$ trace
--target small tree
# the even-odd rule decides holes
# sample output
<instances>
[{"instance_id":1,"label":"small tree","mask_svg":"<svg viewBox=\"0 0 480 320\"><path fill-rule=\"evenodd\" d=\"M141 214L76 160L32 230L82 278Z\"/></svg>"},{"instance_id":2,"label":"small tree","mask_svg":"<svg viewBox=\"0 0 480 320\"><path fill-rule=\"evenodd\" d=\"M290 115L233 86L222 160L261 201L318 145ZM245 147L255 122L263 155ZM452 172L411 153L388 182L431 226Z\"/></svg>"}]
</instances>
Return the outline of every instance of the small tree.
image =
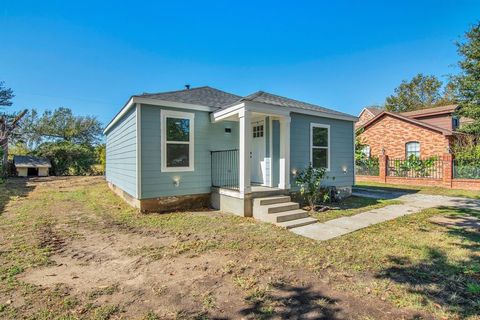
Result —
<instances>
[{"instance_id":1,"label":"small tree","mask_svg":"<svg viewBox=\"0 0 480 320\"><path fill-rule=\"evenodd\" d=\"M295 182L300 188L300 193L305 199L308 203L312 211L314 209L315 205L321 197L320 186L321 188L321 181L325 178L326 174L326 168L314 168L311 163L305 168L305 169L299 172L296 178Z\"/></svg>"}]
</instances>

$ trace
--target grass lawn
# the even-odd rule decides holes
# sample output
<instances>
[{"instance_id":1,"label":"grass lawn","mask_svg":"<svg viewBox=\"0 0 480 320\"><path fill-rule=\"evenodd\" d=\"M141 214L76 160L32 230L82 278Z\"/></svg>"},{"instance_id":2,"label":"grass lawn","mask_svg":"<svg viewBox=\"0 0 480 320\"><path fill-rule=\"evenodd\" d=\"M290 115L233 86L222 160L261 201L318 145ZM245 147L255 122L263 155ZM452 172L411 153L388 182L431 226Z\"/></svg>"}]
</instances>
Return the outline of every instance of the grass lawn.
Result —
<instances>
[{"instance_id":1,"label":"grass lawn","mask_svg":"<svg viewBox=\"0 0 480 320\"><path fill-rule=\"evenodd\" d=\"M425 194L440 195L456 197L462 197L476 199L480 199L480 191L467 190L453 189L449 189L441 187L418 186L402 185L395 185L387 184L372 182L357 182L356 186L364 188L369 188L382 190L389 191L396 191L418 193Z\"/></svg>"},{"instance_id":2,"label":"grass lawn","mask_svg":"<svg viewBox=\"0 0 480 320\"><path fill-rule=\"evenodd\" d=\"M390 205L396 204L400 204L402 201L394 200L385 200L362 197L352 196L339 203L334 203L329 207L333 208L324 212L313 212L310 214L321 222L322 222L346 216L350 216L367 211L384 207Z\"/></svg>"},{"instance_id":3,"label":"grass lawn","mask_svg":"<svg viewBox=\"0 0 480 320\"><path fill-rule=\"evenodd\" d=\"M433 216L479 216L477 211L460 211L453 208L432 209L367 228L327 242L315 242L269 224L208 210L167 214L139 214L112 193L101 178L90 177L28 180L12 179L0 187L0 318L17 319L238 319L346 318L351 319L480 319L480 235L476 232L443 226L429 221ZM379 203L364 203L351 210L360 210Z\"/></svg>"}]
</instances>

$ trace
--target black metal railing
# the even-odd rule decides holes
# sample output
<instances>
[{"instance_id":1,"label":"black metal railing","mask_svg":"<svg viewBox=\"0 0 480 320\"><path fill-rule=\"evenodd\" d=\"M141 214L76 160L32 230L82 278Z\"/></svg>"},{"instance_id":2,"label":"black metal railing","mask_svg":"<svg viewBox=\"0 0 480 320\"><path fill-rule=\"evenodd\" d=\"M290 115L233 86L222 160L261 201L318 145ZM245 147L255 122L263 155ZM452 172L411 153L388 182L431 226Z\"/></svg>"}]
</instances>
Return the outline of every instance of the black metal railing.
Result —
<instances>
[{"instance_id":1,"label":"black metal railing","mask_svg":"<svg viewBox=\"0 0 480 320\"><path fill-rule=\"evenodd\" d=\"M453 177L459 179L480 179L480 158L471 158L467 159L453 159Z\"/></svg>"},{"instance_id":2,"label":"black metal railing","mask_svg":"<svg viewBox=\"0 0 480 320\"><path fill-rule=\"evenodd\" d=\"M387 173L388 176L398 177L413 178L419 178L442 179L443 175L443 161L435 156L431 158L422 160L417 158L403 159L394 159L388 160Z\"/></svg>"},{"instance_id":3,"label":"black metal railing","mask_svg":"<svg viewBox=\"0 0 480 320\"><path fill-rule=\"evenodd\" d=\"M355 166L355 171L356 175L377 176L379 176L379 162L378 158L374 159L357 160Z\"/></svg>"},{"instance_id":4,"label":"black metal railing","mask_svg":"<svg viewBox=\"0 0 480 320\"><path fill-rule=\"evenodd\" d=\"M212 185L214 187L218 187L236 190L240 189L239 188L239 149L230 149L232 150L227 150L211 151L211 163Z\"/></svg>"}]
</instances>

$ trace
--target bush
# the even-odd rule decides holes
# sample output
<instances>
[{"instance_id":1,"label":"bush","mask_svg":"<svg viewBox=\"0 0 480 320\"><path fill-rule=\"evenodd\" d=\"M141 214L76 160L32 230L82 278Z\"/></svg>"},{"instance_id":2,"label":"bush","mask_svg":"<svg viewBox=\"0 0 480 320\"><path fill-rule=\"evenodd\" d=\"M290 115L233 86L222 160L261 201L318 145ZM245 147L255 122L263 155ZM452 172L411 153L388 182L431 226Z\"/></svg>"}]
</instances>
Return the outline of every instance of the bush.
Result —
<instances>
[{"instance_id":1,"label":"bush","mask_svg":"<svg viewBox=\"0 0 480 320\"><path fill-rule=\"evenodd\" d=\"M51 174L56 175L91 175L93 172L92 166L96 163L96 153L93 147L80 144L75 144L71 142L50 142L40 145L34 153L37 156L45 157L49 159L52 165Z\"/></svg>"},{"instance_id":2,"label":"bush","mask_svg":"<svg viewBox=\"0 0 480 320\"><path fill-rule=\"evenodd\" d=\"M312 211L315 208L315 204L319 201L322 196L320 189L322 179L324 179L326 175L326 168L314 168L310 163L306 168L299 172L296 178L295 182L300 188L300 193L305 199L309 205Z\"/></svg>"}]
</instances>

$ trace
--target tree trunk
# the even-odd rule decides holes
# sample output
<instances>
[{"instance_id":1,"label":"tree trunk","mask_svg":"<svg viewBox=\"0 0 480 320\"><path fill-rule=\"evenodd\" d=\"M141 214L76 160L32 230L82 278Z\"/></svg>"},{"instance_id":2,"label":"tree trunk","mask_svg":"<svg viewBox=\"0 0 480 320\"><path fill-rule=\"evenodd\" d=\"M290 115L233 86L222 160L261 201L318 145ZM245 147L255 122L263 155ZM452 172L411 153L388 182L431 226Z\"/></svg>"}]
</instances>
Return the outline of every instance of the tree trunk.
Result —
<instances>
[{"instance_id":1,"label":"tree trunk","mask_svg":"<svg viewBox=\"0 0 480 320\"><path fill-rule=\"evenodd\" d=\"M8 160L8 138L6 138L0 141L0 148L2 148L3 154L3 156L1 160L2 162L2 169L0 173L1 178L2 177L6 177L7 176Z\"/></svg>"}]
</instances>

